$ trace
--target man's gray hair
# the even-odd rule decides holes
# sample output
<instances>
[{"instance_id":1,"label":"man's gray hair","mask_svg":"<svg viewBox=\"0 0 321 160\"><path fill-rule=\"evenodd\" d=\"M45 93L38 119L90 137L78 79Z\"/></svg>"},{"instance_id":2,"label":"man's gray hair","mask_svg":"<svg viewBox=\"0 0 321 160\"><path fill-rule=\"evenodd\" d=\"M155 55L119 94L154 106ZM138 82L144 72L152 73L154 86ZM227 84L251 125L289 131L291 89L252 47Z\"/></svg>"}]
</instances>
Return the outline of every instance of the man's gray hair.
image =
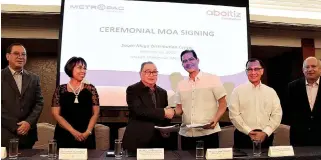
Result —
<instances>
[{"instance_id":1,"label":"man's gray hair","mask_svg":"<svg viewBox=\"0 0 321 160\"><path fill-rule=\"evenodd\" d=\"M149 61L145 62L144 61L141 65L140 71L141 73L143 69L146 64L155 64L153 62Z\"/></svg>"},{"instance_id":2,"label":"man's gray hair","mask_svg":"<svg viewBox=\"0 0 321 160\"><path fill-rule=\"evenodd\" d=\"M306 62L308 59L313 59L317 60L317 67L321 68L321 59L319 60L315 57L311 56L311 57L306 58L303 63L303 68L305 68Z\"/></svg>"}]
</instances>

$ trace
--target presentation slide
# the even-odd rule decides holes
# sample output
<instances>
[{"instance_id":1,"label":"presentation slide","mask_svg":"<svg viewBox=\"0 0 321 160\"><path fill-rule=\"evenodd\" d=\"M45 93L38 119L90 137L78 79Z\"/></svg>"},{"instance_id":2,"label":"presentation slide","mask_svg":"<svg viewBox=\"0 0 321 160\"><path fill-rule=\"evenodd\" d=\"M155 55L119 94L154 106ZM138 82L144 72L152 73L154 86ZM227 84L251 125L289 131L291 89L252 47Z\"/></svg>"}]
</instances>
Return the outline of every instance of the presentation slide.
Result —
<instances>
[{"instance_id":1,"label":"presentation slide","mask_svg":"<svg viewBox=\"0 0 321 160\"><path fill-rule=\"evenodd\" d=\"M188 73L183 69L180 57L181 52L187 49L194 49L200 61L199 66L201 71L214 74L220 77L229 94L238 85L247 81L245 70L245 63L248 58L248 41L246 7L238 7L215 5L193 4L162 2L107 0L65 0L64 5L62 34L61 39L60 84L68 83L70 79L64 72L64 67L68 59L74 56L83 57L87 63L86 81L96 86L100 97L100 106L127 106L126 99L126 87L141 80L139 74L141 64L146 61L154 62L159 72L157 85L167 90L170 106L174 105L173 96L178 82L188 77Z\"/></svg>"}]
</instances>

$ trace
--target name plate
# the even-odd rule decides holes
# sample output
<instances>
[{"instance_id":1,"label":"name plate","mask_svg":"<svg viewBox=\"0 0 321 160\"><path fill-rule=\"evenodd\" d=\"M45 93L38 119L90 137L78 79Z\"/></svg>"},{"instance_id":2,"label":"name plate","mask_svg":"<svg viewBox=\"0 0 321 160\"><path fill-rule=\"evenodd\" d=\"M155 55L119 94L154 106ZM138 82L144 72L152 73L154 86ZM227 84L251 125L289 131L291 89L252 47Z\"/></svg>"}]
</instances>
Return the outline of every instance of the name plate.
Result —
<instances>
[{"instance_id":1,"label":"name plate","mask_svg":"<svg viewBox=\"0 0 321 160\"><path fill-rule=\"evenodd\" d=\"M88 159L87 150L88 149L84 149L68 148L60 148L59 151L59 159L66 159L77 160L75 159L80 160L84 160Z\"/></svg>"},{"instance_id":2,"label":"name plate","mask_svg":"<svg viewBox=\"0 0 321 160\"><path fill-rule=\"evenodd\" d=\"M277 157L290 156L294 156L294 154L293 147L291 146L273 146L269 147L269 149L268 156L271 157Z\"/></svg>"},{"instance_id":3,"label":"name plate","mask_svg":"<svg viewBox=\"0 0 321 160\"><path fill-rule=\"evenodd\" d=\"M207 149L206 155L206 159L233 159L233 149L231 148L218 148L216 149Z\"/></svg>"},{"instance_id":4,"label":"name plate","mask_svg":"<svg viewBox=\"0 0 321 160\"><path fill-rule=\"evenodd\" d=\"M137 149L137 159L164 159L164 148L154 148L152 149Z\"/></svg>"},{"instance_id":5,"label":"name plate","mask_svg":"<svg viewBox=\"0 0 321 160\"><path fill-rule=\"evenodd\" d=\"M1 147L1 159L5 159L7 156L7 154L6 147Z\"/></svg>"}]
</instances>

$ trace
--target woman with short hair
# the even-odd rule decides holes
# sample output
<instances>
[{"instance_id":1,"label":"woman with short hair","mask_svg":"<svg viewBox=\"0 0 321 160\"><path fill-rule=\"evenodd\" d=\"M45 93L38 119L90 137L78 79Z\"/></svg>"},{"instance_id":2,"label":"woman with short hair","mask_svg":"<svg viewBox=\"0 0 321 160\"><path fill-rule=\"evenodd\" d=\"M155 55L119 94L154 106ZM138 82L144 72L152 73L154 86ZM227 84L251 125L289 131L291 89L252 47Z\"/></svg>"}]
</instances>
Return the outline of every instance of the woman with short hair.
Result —
<instances>
[{"instance_id":1,"label":"woman with short hair","mask_svg":"<svg viewBox=\"0 0 321 160\"><path fill-rule=\"evenodd\" d=\"M82 148L95 149L95 140L94 127L99 116L99 97L96 88L91 84L83 83L86 73L87 67L87 63L83 58L79 57L72 57L67 62L64 69L66 74L70 77L70 81L66 84L63 84L57 87L53 96L52 101L52 113L55 119L58 123L55 129L54 138L57 142L58 148Z\"/></svg>"}]
</instances>

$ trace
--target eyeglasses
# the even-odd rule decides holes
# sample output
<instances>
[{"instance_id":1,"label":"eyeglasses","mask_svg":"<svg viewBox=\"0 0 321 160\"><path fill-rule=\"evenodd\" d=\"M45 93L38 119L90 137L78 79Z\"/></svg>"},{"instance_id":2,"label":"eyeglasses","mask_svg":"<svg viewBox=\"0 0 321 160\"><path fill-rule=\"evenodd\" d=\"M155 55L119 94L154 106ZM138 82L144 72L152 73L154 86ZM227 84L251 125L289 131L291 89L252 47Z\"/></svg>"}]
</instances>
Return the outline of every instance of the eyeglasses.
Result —
<instances>
[{"instance_id":1,"label":"eyeglasses","mask_svg":"<svg viewBox=\"0 0 321 160\"><path fill-rule=\"evenodd\" d=\"M16 52L12 52L13 55L17 57L26 57L26 53L23 52L23 53Z\"/></svg>"},{"instance_id":2,"label":"eyeglasses","mask_svg":"<svg viewBox=\"0 0 321 160\"><path fill-rule=\"evenodd\" d=\"M182 60L182 63L187 63L189 61L190 62L194 60L197 60L193 57L189 57L191 58L184 60L186 59Z\"/></svg>"},{"instance_id":3,"label":"eyeglasses","mask_svg":"<svg viewBox=\"0 0 321 160\"><path fill-rule=\"evenodd\" d=\"M246 71L248 72L252 71L253 73L253 71L257 72L261 70L262 69L264 68L247 68Z\"/></svg>"},{"instance_id":4,"label":"eyeglasses","mask_svg":"<svg viewBox=\"0 0 321 160\"><path fill-rule=\"evenodd\" d=\"M150 75L148 76L152 75L154 76L158 75L158 71L144 71L145 75Z\"/></svg>"}]
</instances>

